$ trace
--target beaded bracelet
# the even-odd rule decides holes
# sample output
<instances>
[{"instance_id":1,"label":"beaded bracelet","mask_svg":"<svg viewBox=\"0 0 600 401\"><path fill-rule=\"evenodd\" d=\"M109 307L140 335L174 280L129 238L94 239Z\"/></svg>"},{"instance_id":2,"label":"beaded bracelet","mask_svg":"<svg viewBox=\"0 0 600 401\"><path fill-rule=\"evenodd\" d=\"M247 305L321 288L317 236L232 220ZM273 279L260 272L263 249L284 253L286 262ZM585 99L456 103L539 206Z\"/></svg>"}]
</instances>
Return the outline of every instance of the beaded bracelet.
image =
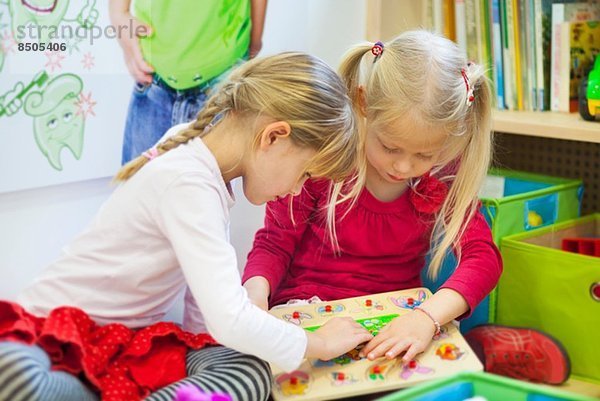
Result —
<instances>
[{"instance_id":1,"label":"beaded bracelet","mask_svg":"<svg viewBox=\"0 0 600 401\"><path fill-rule=\"evenodd\" d=\"M427 311L426 310L419 307L415 307L414 310L418 310L422 312L430 318L435 326L436 330L435 334L433 335L435 336L439 335L441 332L441 326L439 322Z\"/></svg>"}]
</instances>

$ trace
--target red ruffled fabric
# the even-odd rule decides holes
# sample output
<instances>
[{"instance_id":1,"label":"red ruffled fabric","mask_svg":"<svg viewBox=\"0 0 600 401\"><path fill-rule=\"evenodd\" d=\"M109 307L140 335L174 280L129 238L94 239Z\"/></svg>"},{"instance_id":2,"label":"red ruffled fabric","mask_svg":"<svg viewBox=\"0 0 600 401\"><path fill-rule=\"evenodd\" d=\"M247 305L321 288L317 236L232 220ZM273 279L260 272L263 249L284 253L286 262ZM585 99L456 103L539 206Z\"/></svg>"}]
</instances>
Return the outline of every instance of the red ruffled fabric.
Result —
<instances>
[{"instance_id":1,"label":"red ruffled fabric","mask_svg":"<svg viewBox=\"0 0 600 401\"><path fill-rule=\"evenodd\" d=\"M133 330L121 324L98 325L82 310L71 307L62 307L52 310L47 318L40 318L32 315L15 303L0 300L0 340L9 340L38 345L47 352L52 362L52 369L65 371L78 376L90 383L101 395L103 401L129 401L140 400L162 387L184 378L186 374L186 352L188 348L199 349L209 345L217 345L216 341L208 334L192 334L169 322L161 322L139 330Z\"/></svg>"},{"instance_id":2,"label":"red ruffled fabric","mask_svg":"<svg viewBox=\"0 0 600 401\"><path fill-rule=\"evenodd\" d=\"M435 214L440 210L448 194L448 186L444 183L435 177L430 175L430 173L427 173L421 177L418 184L411 191L409 195L411 202L417 211L426 214Z\"/></svg>"}]
</instances>

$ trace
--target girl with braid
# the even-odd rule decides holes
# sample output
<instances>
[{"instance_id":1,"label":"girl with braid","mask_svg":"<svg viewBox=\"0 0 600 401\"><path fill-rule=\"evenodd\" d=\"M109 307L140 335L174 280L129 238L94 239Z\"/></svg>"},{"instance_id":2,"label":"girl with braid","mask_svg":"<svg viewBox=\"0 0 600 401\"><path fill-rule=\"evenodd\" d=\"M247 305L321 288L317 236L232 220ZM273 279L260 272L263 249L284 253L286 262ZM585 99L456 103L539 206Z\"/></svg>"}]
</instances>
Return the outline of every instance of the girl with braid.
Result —
<instances>
[{"instance_id":1,"label":"girl with braid","mask_svg":"<svg viewBox=\"0 0 600 401\"><path fill-rule=\"evenodd\" d=\"M299 366L304 357L333 358L372 338L366 330L349 318L334 319L312 334L274 317L252 304L241 284L234 250L228 239L229 210L234 204L230 181L242 176L244 195L256 205L291 194L298 194L307 177L320 177L340 182L354 171L359 146L351 104L342 80L322 61L302 53L288 53L250 61L233 72L227 82L213 94L194 123L173 127L159 144L125 165L115 178L123 183L117 188L88 227L64 249L61 256L14 302L0 302L0 400L141 400L173 400L179 387L193 385L204 391L227 393L235 400L266 400L270 391L270 374L266 360L290 372ZM186 310L183 327L160 321L186 287ZM329 194L329 216L334 216L335 205L357 195L350 189Z\"/></svg>"}]
</instances>

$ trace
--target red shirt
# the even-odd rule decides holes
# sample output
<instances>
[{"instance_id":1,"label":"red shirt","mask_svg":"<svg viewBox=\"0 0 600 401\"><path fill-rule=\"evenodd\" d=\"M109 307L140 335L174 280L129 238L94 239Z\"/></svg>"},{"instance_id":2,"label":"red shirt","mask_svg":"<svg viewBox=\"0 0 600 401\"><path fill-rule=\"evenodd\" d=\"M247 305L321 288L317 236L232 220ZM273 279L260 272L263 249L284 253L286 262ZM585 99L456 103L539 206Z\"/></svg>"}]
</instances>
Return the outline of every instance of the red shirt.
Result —
<instances>
[{"instance_id":1,"label":"red shirt","mask_svg":"<svg viewBox=\"0 0 600 401\"><path fill-rule=\"evenodd\" d=\"M353 208L342 218L345 208L338 206L336 222L337 238L341 253L336 256L327 233L324 207L327 202L328 182L308 181L301 194L293 199L292 209L294 223L291 218L289 198L271 202L267 206L264 228L258 230L243 276L243 282L254 276L264 276L271 287L270 306L286 303L291 299L307 299L315 295L326 301L422 286L420 273L425 264L425 255L430 247L430 237L434 215L417 212L411 200L409 187L398 199L391 202L378 201L365 187ZM501 257L492 239L490 228L479 211L469 223L461 240L462 253L461 260L453 274L441 287L455 290L467 300L471 311L497 285L502 269Z\"/></svg>"}]
</instances>

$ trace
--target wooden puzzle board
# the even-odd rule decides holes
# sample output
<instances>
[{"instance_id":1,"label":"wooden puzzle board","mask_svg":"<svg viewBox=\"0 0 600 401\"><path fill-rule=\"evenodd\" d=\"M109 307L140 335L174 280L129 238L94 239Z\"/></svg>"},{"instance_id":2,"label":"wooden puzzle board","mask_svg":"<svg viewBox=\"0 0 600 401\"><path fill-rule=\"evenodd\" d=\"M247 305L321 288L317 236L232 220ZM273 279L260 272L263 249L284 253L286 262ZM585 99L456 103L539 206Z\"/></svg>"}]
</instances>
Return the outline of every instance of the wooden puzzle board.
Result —
<instances>
[{"instance_id":1,"label":"wooden puzzle board","mask_svg":"<svg viewBox=\"0 0 600 401\"><path fill-rule=\"evenodd\" d=\"M441 335L436 336L426 351L409 363L402 365L399 358L391 360L380 358L374 361L358 357L358 351L354 350L330 361L305 360L297 370L287 374L273 366L273 398L277 401L329 400L408 387L426 381L465 371L482 371L483 367L454 324L450 323L443 326ZM334 316L351 316L375 335L379 330L395 317L407 313L431 296L431 292L425 288L414 289L391 292L308 305L293 305L273 309L269 312L280 318L309 330L314 330Z\"/></svg>"}]
</instances>

